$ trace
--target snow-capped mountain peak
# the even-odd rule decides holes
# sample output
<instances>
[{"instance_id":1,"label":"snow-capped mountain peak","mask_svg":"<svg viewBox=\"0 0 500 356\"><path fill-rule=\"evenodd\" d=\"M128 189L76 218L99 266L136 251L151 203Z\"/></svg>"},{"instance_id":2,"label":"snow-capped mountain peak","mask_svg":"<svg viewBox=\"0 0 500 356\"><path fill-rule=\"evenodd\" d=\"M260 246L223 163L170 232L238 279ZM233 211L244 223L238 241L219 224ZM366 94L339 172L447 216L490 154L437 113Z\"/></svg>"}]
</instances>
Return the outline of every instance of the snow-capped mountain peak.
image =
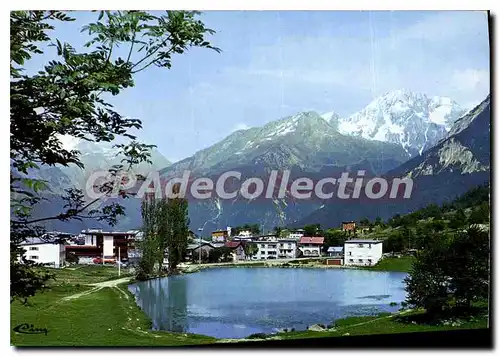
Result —
<instances>
[{"instance_id":1,"label":"snow-capped mountain peak","mask_svg":"<svg viewBox=\"0 0 500 356\"><path fill-rule=\"evenodd\" d=\"M369 139L396 143L402 146L410 156L420 153L436 144L450 129L453 123L466 112L459 105L450 98L437 96L429 97L422 93L414 92L404 89L399 89L385 94L375 99L362 110L346 118L338 119L338 129L340 133L350 135L359 136Z\"/></svg>"}]
</instances>

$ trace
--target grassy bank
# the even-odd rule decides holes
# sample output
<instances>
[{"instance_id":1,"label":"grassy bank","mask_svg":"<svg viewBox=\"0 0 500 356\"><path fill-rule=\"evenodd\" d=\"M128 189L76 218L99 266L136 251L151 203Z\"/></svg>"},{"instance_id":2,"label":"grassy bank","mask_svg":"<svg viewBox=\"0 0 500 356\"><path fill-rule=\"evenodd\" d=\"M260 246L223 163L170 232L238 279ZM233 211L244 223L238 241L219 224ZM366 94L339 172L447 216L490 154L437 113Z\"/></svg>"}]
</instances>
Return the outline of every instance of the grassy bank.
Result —
<instances>
[{"instance_id":1,"label":"grassy bank","mask_svg":"<svg viewBox=\"0 0 500 356\"><path fill-rule=\"evenodd\" d=\"M147 317L136 305L131 295L127 290L127 286L123 284L115 287L106 287L70 300L65 300L66 297L91 290L90 286L55 285L50 291L36 295L27 307L15 301L11 306L11 344L17 346L162 346L189 345L212 342L216 339L204 336L186 334L148 331L151 325ZM48 330L47 334L28 334L16 333L12 329L19 325L25 323Z\"/></svg>"},{"instance_id":2,"label":"grassy bank","mask_svg":"<svg viewBox=\"0 0 500 356\"><path fill-rule=\"evenodd\" d=\"M372 267L364 267L365 269L377 271L386 271L409 272L411 269L412 265L416 258L412 256L403 256L399 258L391 257L382 259L378 264Z\"/></svg>"},{"instance_id":3,"label":"grassy bank","mask_svg":"<svg viewBox=\"0 0 500 356\"><path fill-rule=\"evenodd\" d=\"M53 285L70 284L74 285L79 284L83 285L84 284L96 283L130 276L126 269L121 269L120 277L118 274L118 270L115 266L89 265L78 266L59 269L51 269L50 271L55 274L55 280L51 280L49 284Z\"/></svg>"},{"instance_id":4,"label":"grassy bank","mask_svg":"<svg viewBox=\"0 0 500 356\"><path fill-rule=\"evenodd\" d=\"M336 320L333 327L326 331L300 331L284 333L267 337L270 339L297 339L302 338L333 337L363 335L385 334L419 332L440 331L448 330L467 329L488 328L486 317L477 318L471 321L465 321L456 326L448 325L433 325L429 323L424 323L420 321L423 311L409 311L398 314L392 314L383 313L376 316L368 316L352 317Z\"/></svg>"}]
</instances>

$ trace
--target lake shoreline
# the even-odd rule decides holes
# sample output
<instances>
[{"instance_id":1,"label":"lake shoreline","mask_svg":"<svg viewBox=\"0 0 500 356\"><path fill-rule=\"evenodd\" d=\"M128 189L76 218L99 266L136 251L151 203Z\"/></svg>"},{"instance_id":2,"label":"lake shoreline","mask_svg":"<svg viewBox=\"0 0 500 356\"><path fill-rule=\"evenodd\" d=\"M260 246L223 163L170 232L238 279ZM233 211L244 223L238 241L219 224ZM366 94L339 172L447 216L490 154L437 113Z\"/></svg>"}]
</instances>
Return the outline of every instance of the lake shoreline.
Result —
<instances>
[{"instance_id":1,"label":"lake shoreline","mask_svg":"<svg viewBox=\"0 0 500 356\"><path fill-rule=\"evenodd\" d=\"M249 261L226 263L202 264L192 264L180 269L182 273L193 273L210 268L218 268L222 267L235 268L305 268L328 269L351 269L372 271L403 272L409 272L414 259L410 257L395 258L390 257L382 259L377 265L371 267L363 266L327 265L323 263L325 259L312 261L297 259L285 262L274 262L269 260L263 261Z\"/></svg>"}]
</instances>

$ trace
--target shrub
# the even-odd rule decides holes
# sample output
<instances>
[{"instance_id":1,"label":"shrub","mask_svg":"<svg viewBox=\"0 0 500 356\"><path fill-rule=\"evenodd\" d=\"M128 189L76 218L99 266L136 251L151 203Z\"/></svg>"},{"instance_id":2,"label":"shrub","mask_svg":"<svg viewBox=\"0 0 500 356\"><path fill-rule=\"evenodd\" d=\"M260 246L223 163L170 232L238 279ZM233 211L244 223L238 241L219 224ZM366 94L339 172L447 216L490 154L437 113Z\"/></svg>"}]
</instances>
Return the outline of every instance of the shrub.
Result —
<instances>
[{"instance_id":1,"label":"shrub","mask_svg":"<svg viewBox=\"0 0 500 356\"><path fill-rule=\"evenodd\" d=\"M248 339L264 339L268 336L264 333L254 333L256 334L252 334L248 336Z\"/></svg>"}]
</instances>

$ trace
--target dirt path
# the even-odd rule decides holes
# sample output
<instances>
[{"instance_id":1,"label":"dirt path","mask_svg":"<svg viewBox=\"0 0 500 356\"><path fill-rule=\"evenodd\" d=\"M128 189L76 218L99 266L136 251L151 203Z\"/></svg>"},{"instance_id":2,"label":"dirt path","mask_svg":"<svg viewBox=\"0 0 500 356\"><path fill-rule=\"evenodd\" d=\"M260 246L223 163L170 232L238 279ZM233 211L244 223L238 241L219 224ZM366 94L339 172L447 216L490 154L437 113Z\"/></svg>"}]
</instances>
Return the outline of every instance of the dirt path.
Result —
<instances>
[{"instance_id":1,"label":"dirt path","mask_svg":"<svg viewBox=\"0 0 500 356\"><path fill-rule=\"evenodd\" d=\"M128 299L130 297L126 293L116 286L122 283L130 281L132 277L127 277L119 279L90 284L85 284L95 288L82 292L67 296L61 299L61 301L67 301L79 298L90 294L98 291L105 287L116 288Z\"/></svg>"}]
</instances>

